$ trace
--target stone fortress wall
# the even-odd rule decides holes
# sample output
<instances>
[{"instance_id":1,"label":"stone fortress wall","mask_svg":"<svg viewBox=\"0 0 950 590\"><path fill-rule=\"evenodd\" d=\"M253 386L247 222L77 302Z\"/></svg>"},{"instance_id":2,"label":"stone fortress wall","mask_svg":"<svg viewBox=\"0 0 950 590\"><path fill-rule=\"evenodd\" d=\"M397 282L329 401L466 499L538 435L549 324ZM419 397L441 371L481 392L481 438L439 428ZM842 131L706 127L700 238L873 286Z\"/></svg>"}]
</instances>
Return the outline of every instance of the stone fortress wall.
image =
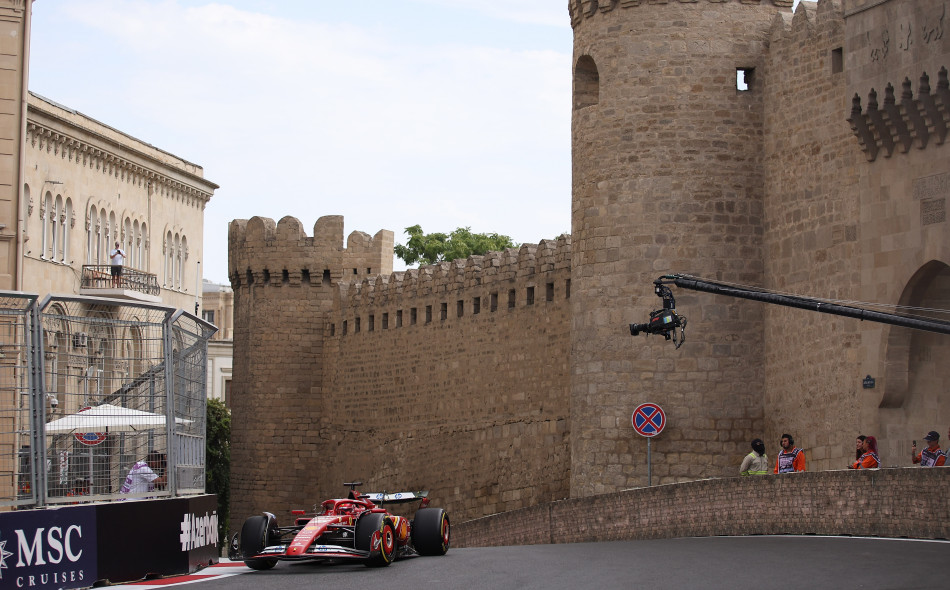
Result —
<instances>
[{"instance_id":1,"label":"stone fortress wall","mask_svg":"<svg viewBox=\"0 0 950 590\"><path fill-rule=\"evenodd\" d=\"M235 302L235 354L232 402L235 523L256 510L308 508L315 498L342 494L343 481L362 480L366 489L406 490L426 485L441 504L464 515L506 511L569 496L568 388L570 272L570 237L387 275L374 270L392 265L392 233L351 234L344 249L341 217L323 217L316 223L313 238L305 236L297 219L255 219L232 221L229 238Z\"/></svg>"},{"instance_id":2,"label":"stone fortress wall","mask_svg":"<svg viewBox=\"0 0 950 590\"><path fill-rule=\"evenodd\" d=\"M568 4L575 33L572 237L405 272L392 273L392 233L352 234L343 248L342 218L323 217L308 238L297 219L232 221L229 270L235 297L232 478L234 524L256 511L297 509L342 492L341 482L361 478L367 490L425 489L458 520L646 485L646 443L629 426L632 408L648 400L667 410L668 430L652 441L652 481L663 484L734 475L752 437L763 437L773 460L781 433L792 432L807 453L809 470L839 469L851 460L855 435L877 434L885 466L908 464L909 441L950 422L950 372L947 337L677 289L677 308L690 319L686 345L677 350L657 336L632 338L625 328L660 306L651 281L672 272L843 301L873 301L936 309L950 309L950 243L943 211L950 160L939 130L950 118L935 65L950 61L950 48L922 40L901 57L893 26L940 21L944 0L803 3L792 16L790 0L573 0ZM868 93L883 80L892 81L902 110L874 106ZM919 127L902 131L898 119L912 123L917 112L932 139ZM736 88L737 71L745 70L749 89ZM912 80L910 102L903 102L904 78ZM876 42L892 38L886 60ZM918 83L926 69L934 91ZM875 389L862 388L863 377L874 376ZM912 136L911 147L901 148L902 133Z\"/></svg>"}]
</instances>

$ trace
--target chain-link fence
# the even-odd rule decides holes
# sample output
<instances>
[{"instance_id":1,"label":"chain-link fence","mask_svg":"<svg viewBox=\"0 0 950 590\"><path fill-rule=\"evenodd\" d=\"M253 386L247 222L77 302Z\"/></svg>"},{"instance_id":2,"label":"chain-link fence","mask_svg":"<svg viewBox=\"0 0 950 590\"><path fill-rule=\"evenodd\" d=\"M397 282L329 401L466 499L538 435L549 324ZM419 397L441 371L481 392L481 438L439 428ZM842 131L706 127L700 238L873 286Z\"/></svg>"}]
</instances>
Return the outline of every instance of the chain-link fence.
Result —
<instances>
[{"instance_id":1,"label":"chain-link fence","mask_svg":"<svg viewBox=\"0 0 950 590\"><path fill-rule=\"evenodd\" d=\"M0 393L3 397L0 418L0 506L21 507L147 497L161 497L204 492L204 458L207 343L216 328L194 316L167 306L85 297L49 296L37 303L36 297L0 292Z\"/></svg>"}]
</instances>

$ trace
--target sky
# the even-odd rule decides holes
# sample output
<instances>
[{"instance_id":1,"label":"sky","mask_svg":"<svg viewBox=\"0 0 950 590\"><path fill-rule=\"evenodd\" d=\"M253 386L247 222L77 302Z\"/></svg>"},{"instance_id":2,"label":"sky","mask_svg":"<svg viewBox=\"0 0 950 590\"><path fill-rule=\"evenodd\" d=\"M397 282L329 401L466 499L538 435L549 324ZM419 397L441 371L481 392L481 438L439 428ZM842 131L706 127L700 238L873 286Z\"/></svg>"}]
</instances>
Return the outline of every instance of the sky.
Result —
<instances>
[{"instance_id":1,"label":"sky","mask_svg":"<svg viewBox=\"0 0 950 590\"><path fill-rule=\"evenodd\" d=\"M518 243L534 243L570 231L570 103L572 34L564 0L366 0L359 2L232 0L36 0L33 11L29 89L204 168L204 177L220 186L205 209L202 273L207 280L227 284L227 226L232 219L297 217L311 236L313 225L323 215L344 215L344 232L393 230L397 243L405 243L405 228L419 223L425 232L450 231L458 227L509 235Z\"/></svg>"},{"instance_id":2,"label":"sky","mask_svg":"<svg viewBox=\"0 0 950 590\"><path fill-rule=\"evenodd\" d=\"M203 250L195 253L205 279L227 284L227 226L232 219L296 217L311 236L314 223L322 215L344 215L344 232L393 230L396 243L406 243L405 228L419 223L425 232L449 232L458 227L508 235L517 243L535 243L570 231L571 161L570 146L572 32L564 0L59 0L36 0L33 9L29 90L204 168L204 177L220 186L205 209ZM406 267L396 258L396 271Z\"/></svg>"}]
</instances>

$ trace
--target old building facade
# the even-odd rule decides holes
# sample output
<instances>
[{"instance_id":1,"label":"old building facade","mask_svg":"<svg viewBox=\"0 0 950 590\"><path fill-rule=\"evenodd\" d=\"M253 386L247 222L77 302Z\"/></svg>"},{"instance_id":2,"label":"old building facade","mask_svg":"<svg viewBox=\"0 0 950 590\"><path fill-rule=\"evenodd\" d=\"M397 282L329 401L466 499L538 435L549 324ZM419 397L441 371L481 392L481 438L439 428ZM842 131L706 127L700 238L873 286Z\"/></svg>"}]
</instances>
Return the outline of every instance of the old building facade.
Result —
<instances>
[{"instance_id":1,"label":"old building facade","mask_svg":"<svg viewBox=\"0 0 950 590\"><path fill-rule=\"evenodd\" d=\"M384 489L425 487L461 519L647 484L647 444L631 427L631 412L642 401L665 408L668 428L652 441L652 481L666 483L734 475L752 437L764 438L773 457L782 433L792 433L807 453L809 470L841 469L850 461L856 434L875 434L886 466L909 464L909 441L950 423L950 373L945 336L687 291L677 291L678 310L689 318L686 344L678 350L657 336L631 338L627 327L660 306L651 284L661 274L678 273L828 299L912 308L926 316L950 308L950 243L945 212L950 163L945 141L950 107L946 0L822 0L792 8L792 0L570 0L569 13L574 32L573 177L572 234L551 242L393 274L391 232L352 234L344 246L340 218L320 218L310 238L296 218L232 221L229 239L229 272L235 298L234 425L234 521L261 509L300 508L354 478Z\"/></svg>"}]
</instances>

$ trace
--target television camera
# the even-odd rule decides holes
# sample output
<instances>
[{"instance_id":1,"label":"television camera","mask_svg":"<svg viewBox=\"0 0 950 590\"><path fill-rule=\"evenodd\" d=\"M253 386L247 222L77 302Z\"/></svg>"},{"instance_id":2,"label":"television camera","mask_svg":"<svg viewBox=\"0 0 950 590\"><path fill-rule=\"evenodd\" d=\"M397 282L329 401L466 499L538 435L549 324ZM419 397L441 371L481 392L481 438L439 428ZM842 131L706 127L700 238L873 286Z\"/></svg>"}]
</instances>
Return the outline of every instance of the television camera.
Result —
<instances>
[{"instance_id":1,"label":"television camera","mask_svg":"<svg viewBox=\"0 0 950 590\"><path fill-rule=\"evenodd\" d=\"M675 307L675 301L671 289L666 284L662 277L654 281L654 292L663 300L663 307L650 313L649 321L645 323L635 323L629 325L631 336L637 336L642 332L647 335L655 334L664 336L665 340L672 340L677 350L685 341L685 330L687 323L687 317L677 314ZM678 327L680 330L678 339L676 331Z\"/></svg>"},{"instance_id":2,"label":"television camera","mask_svg":"<svg viewBox=\"0 0 950 590\"><path fill-rule=\"evenodd\" d=\"M663 308L651 312L648 323L628 325L632 336L642 333L663 335L666 340L672 339L677 350L685 340L686 317L678 314L675 309L675 302L671 289L666 285L674 285L681 288L773 304L846 317L950 335L950 322L927 317L913 316L882 312L839 304L832 301L794 295L775 293L756 288L725 284L685 275L663 275L654 281L654 291L663 301ZM681 329L677 340L676 328Z\"/></svg>"}]
</instances>

